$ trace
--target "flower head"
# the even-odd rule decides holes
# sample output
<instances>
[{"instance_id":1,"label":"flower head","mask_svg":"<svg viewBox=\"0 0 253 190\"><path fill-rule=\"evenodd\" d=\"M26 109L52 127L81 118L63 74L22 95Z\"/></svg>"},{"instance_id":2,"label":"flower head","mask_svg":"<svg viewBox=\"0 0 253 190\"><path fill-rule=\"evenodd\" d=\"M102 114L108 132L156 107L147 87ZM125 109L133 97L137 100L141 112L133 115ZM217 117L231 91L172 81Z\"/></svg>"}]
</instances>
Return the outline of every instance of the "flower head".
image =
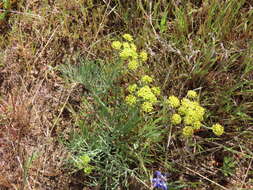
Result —
<instances>
[{"instance_id":1,"label":"flower head","mask_svg":"<svg viewBox=\"0 0 253 190\"><path fill-rule=\"evenodd\" d=\"M137 84L131 84L133 85L129 85L127 89L130 93L136 92L135 91L137 88Z\"/></svg>"},{"instance_id":2,"label":"flower head","mask_svg":"<svg viewBox=\"0 0 253 190\"><path fill-rule=\"evenodd\" d=\"M148 102L144 102L142 105L142 107L141 107L144 112L148 112L147 113L152 111L153 109L152 103Z\"/></svg>"},{"instance_id":3,"label":"flower head","mask_svg":"<svg viewBox=\"0 0 253 190\"><path fill-rule=\"evenodd\" d=\"M173 114L171 118L171 123L175 125L177 125L181 123L182 119L180 115L178 114Z\"/></svg>"},{"instance_id":4,"label":"flower head","mask_svg":"<svg viewBox=\"0 0 253 190\"><path fill-rule=\"evenodd\" d=\"M131 43L130 46L132 50L136 51L137 49L136 45L133 43Z\"/></svg>"},{"instance_id":5,"label":"flower head","mask_svg":"<svg viewBox=\"0 0 253 190\"><path fill-rule=\"evenodd\" d=\"M180 102L179 99L175 96L169 96L168 100L165 102L168 104L173 108L176 108L180 106Z\"/></svg>"},{"instance_id":6,"label":"flower head","mask_svg":"<svg viewBox=\"0 0 253 190\"><path fill-rule=\"evenodd\" d=\"M134 71L135 70L138 68L139 64L137 60L133 59L134 60L130 60L128 64L128 67L129 69Z\"/></svg>"},{"instance_id":7,"label":"flower head","mask_svg":"<svg viewBox=\"0 0 253 190\"><path fill-rule=\"evenodd\" d=\"M159 171L156 171L154 175L154 178L152 180L152 184L153 188L157 188L159 189L166 190L168 189L166 183L166 176Z\"/></svg>"},{"instance_id":8,"label":"flower head","mask_svg":"<svg viewBox=\"0 0 253 190\"><path fill-rule=\"evenodd\" d=\"M157 102L157 98L154 94L151 89L147 84L146 86L145 86L141 88L137 91L137 96L141 97L145 100L149 101L151 103L155 103Z\"/></svg>"},{"instance_id":9,"label":"flower head","mask_svg":"<svg viewBox=\"0 0 253 190\"><path fill-rule=\"evenodd\" d=\"M190 89L187 93L187 97L192 98L196 98L197 97L197 93L195 91L191 90Z\"/></svg>"},{"instance_id":10,"label":"flower head","mask_svg":"<svg viewBox=\"0 0 253 190\"><path fill-rule=\"evenodd\" d=\"M200 121L197 121L193 123L192 126L194 130L199 130L200 129L202 124L201 123Z\"/></svg>"},{"instance_id":11,"label":"flower head","mask_svg":"<svg viewBox=\"0 0 253 190\"><path fill-rule=\"evenodd\" d=\"M224 133L224 127L221 125L217 123L218 124L216 124L212 126L212 130L215 135L220 136Z\"/></svg>"},{"instance_id":12,"label":"flower head","mask_svg":"<svg viewBox=\"0 0 253 190\"><path fill-rule=\"evenodd\" d=\"M191 126L187 126L183 128L183 130L182 134L186 137L192 136L194 132L193 128Z\"/></svg>"},{"instance_id":13,"label":"flower head","mask_svg":"<svg viewBox=\"0 0 253 190\"><path fill-rule=\"evenodd\" d=\"M131 48L125 47L127 48L125 48L120 52L119 56L124 60L128 59L130 57L134 59L137 59L138 57L138 55L136 51L135 51Z\"/></svg>"},{"instance_id":14,"label":"flower head","mask_svg":"<svg viewBox=\"0 0 253 190\"><path fill-rule=\"evenodd\" d=\"M145 83L151 83L153 80L153 78L147 75L144 75L141 79L142 82Z\"/></svg>"},{"instance_id":15,"label":"flower head","mask_svg":"<svg viewBox=\"0 0 253 190\"><path fill-rule=\"evenodd\" d=\"M112 44L112 48L117 49L115 50L119 50L121 48L122 44L121 42L117 41L113 41Z\"/></svg>"},{"instance_id":16,"label":"flower head","mask_svg":"<svg viewBox=\"0 0 253 190\"><path fill-rule=\"evenodd\" d=\"M125 34L124 33L123 38L128 41L133 41L133 37L129 34Z\"/></svg>"},{"instance_id":17,"label":"flower head","mask_svg":"<svg viewBox=\"0 0 253 190\"><path fill-rule=\"evenodd\" d=\"M136 97L132 95L127 95L129 96L126 96L125 100L127 104L133 106L131 105L135 105L137 101Z\"/></svg>"},{"instance_id":18,"label":"flower head","mask_svg":"<svg viewBox=\"0 0 253 190\"><path fill-rule=\"evenodd\" d=\"M124 48L130 48L130 44L128 42L124 42L122 43L123 47Z\"/></svg>"},{"instance_id":19,"label":"flower head","mask_svg":"<svg viewBox=\"0 0 253 190\"><path fill-rule=\"evenodd\" d=\"M154 94L158 96L161 94L161 91L159 87L152 87L151 89Z\"/></svg>"},{"instance_id":20,"label":"flower head","mask_svg":"<svg viewBox=\"0 0 253 190\"><path fill-rule=\"evenodd\" d=\"M146 51L141 51L139 55L140 59L144 62L147 61L148 57L148 53L147 55Z\"/></svg>"}]
</instances>

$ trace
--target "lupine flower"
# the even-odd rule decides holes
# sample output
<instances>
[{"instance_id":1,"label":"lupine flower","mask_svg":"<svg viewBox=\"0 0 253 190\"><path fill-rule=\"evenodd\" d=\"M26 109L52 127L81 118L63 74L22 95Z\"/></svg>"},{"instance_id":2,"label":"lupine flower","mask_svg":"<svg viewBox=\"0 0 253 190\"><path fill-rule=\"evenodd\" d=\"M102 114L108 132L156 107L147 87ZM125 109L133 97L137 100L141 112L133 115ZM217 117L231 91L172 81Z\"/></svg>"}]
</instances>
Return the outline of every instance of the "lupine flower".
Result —
<instances>
[{"instance_id":1,"label":"lupine flower","mask_svg":"<svg viewBox=\"0 0 253 190\"><path fill-rule=\"evenodd\" d=\"M224 133L224 127L221 125L217 123L218 124L216 124L212 126L212 130L215 135L220 136Z\"/></svg>"},{"instance_id":2,"label":"lupine flower","mask_svg":"<svg viewBox=\"0 0 253 190\"><path fill-rule=\"evenodd\" d=\"M152 184L153 188L156 188L164 190L168 190L168 188L166 184L166 176L159 171L156 171L154 175L154 178L152 180Z\"/></svg>"}]
</instances>

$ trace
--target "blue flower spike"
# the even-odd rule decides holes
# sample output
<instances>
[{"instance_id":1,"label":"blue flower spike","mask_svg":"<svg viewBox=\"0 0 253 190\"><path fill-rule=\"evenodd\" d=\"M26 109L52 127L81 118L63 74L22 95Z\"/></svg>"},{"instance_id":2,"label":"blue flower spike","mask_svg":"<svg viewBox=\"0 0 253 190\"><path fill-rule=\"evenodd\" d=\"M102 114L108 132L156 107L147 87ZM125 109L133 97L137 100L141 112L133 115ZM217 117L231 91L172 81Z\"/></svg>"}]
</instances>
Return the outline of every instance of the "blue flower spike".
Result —
<instances>
[{"instance_id":1,"label":"blue flower spike","mask_svg":"<svg viewBox=\"0 0 253 190\"><path fill-rule=\"evenodd\" d=\"M162 174L160 171L156 171L154 174L154 178L152 180L152 184L153 188L155 188L163 190L168 190L166 183L166 175Z\"/></svg>"}]
</instances>

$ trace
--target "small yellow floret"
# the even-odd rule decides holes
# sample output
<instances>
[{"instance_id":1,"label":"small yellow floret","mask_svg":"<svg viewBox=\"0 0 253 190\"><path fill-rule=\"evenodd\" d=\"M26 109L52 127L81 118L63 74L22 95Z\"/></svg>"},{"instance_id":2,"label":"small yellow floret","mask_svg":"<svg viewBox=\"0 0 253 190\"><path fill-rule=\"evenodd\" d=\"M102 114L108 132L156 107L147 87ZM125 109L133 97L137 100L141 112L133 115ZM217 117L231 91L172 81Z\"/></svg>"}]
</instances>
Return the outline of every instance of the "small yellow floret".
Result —
<instances>
[{"instance_id":1,"label":"small yellow floret","mask_svg":"<svg viewBox=\"0 0 253 190\"><path fill-rule=\"evenodd\" d=\"M142 105L142 107L141 107L144 112L148 112L147 113L152 111L153 109L152 103L148 102L144 102Z\"/></svg>"},{"instance_id":2,"label":"small yellow floret","mask_svg":"<svg viewBox=\"0 0 253 190\"><path fill-rule=\"evenodd\" d=\"M142 82L147 83L151 83L153 80L153 78L147 75L144 75L141 79Z\"/></svg>"},{"instance_id":3,"label":"small yellow floret","mask_svg":"<svg viewBox=\"0 0 253 190\"><path fill-rule=\"evenodd\" d=\"M122 44L121 42L117 41L113 41L112 44L112 48L117 49L115 50L119 50L121 48Z\"/></svg>"},{"instance_id":4,"label":"small yellow floret","mask_svg":"<svg viewBox=\"0 0 253 190\"><path fill-rule=\"evenodd\" d=\"M148 53L147 55L146 51L141 51L139 55L140 59L144 62L147 61L148 57Z\"/></svg>"},{"instance_id":5,"label":"small yellow floret","mask_svg":"<svg viewBox=\"0 0 253 190\"><path fill-rule=\"evenodd\" d=\"M129 69L134 71L138 68L139 64L137 60L133 59L134 60L130 60L128 64L128 67Z\"/></svg>"},{"instance_id":6,"label":"small yellow floret","mask_svg":"<svg viewBox=\"0 0 253 190\"><path fill-rule=\"evenodd\" d=\"M175 96L169 96L168 100L165 102L171 106L171 107L176 108L180 106L180 102L178 98Z\"/></svg>"},{"instance_id":7,"label":"small yellow floret","mask_svg":"<svg viewBox=\"0 0 253 190\"><path fill-rule=\"evenodd\" d=\"M178 114L173 114L171 118L171 123L175 125L177 125L181 123L182 119L180 115Z\"/></svg>"},{"instance_id":8,"label":"small yellow floret","mask_svg":"<svg viewBox=\"0 0 253 190\"><path fill-rule=\"evenodd\" d=\"M224 133L224 127L221 125L217 123L218 124L216 124L212 126L212 130L215 135L220 136Z\"/></svg>"},{"instance_id":9,"label":"small yellow floret","mask_svg":"<svg viewBox=\"0 0 253 190\"><path fill-rule=\"evenodd\" d=\"M195 91L191 90L190 89L187 93L187 97L192 98L196 98L197 97L197 93Z\"/></svg>"},{"instance_id":10,"label":"small yellow floret","mask_svg":"<svg viewBox=\"0 0 253 190\"><path fill-rule=\"evenodd\" d=\"M129 34L125 34L124 33L123 38L128 41L133 41L133 37Z\"/></svg>"},{"instance_id":11,"label":"small yellow floret","mask_svg":"<svg viewBox=\"0 0 253 190\"><path fill-rule=\"evenodd\" d=\"M194 130L199 130L200 129L202 124L201 123L200 121L195 121L197 122L194 122L192 126Z\"/></svg>"},{"instance_id":12,"label":"small yellow floret","mask_svg":"<svg viewBox=\"0 0 253 190\"><path fill-rule=\"evenodd\" d=\"M127 95L129 96L126 96L125 100L128 105L135 105L137 101L136 97L132 95Z\"/></svg>"},{"instance_id":13,"label":"small yellow floret","mask_svg":"<svg viewBox=\"0 0 253 190\"><path fill-rule=\"evenodd\" d=\"M191 126L187 126L183 128L182 134L186 137L192 136L194 132L193 128Z\"/></svg>"},{"instance_id":14,"label":"small yellow floret","mask_svg":"<svg viewBox=\"0 0 253 190\"><path fill-rule=\"evenodd\" d=\"M135 91L137 88L137 84L132 84L134 85L129 85L127 89L130 93L136 92Z\"/></svg>"},{"instance_id":15,"label":"small yellow floret","mask_svg":"<svg viewBox=\"0 0 253 190\"><path fill-rule=\"evenodd\" d=\"M161 94L161 91L159 87L152 87L151 89L154 94L158 96Z\"/></svg>"},{"instance_id":16,"label":"small yellow floret","mask_svg":"<svg viewBox=\"0 0 253 190\"><path fill-rule=\"evenodd\" d=\"M130 46L132 50L136 51L137 49L136 45L133 43L131 43Z\"/></svg>"},{"instance_id":17,"label":"small yellow floret","mask_svg":"<svg viewBox=\"0 0 253 190\"><path fill-rule=\"evenodd\" d=\"M128 42L124 42L122 43L123 47L124 48L130 48L130 44Z\"/></svg>"}]
</instances>

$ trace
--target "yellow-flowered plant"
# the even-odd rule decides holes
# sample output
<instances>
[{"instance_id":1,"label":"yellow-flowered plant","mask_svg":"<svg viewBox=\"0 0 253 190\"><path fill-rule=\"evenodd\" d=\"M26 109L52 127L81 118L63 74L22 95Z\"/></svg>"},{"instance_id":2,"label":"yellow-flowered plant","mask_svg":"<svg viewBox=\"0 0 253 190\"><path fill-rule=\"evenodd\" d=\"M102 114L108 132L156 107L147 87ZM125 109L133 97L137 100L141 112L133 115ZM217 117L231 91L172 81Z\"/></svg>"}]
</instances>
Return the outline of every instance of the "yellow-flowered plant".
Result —
<instances>
[{"instance_id":1,"label":"yellow-flowered plant","mask_svg":"<svg viewBox=\"0 0 253 190\"><path fill-rule=\"evenodd\" d=\"M187 137L192 136L194 132L201 129L204 118L205 110L198 101L198 96L197 92L193 90L189 90L184 98L180 99L173 95L169 96L165 103L167 105L174 111L170 119L172 125L184 125L182 132L183 136ZM151 83L155 80L148 75L144 74L141 78L140 81L130 85L127 88L128 94L125 98L126 104L130 106L136 105L140 105L140 109L144 112L150 112L154 110L154 105L160 101L158 101L161 91L159 87L152 86ZM119 51L119 56L127 65L128 71L135 71L141 66L143 62L147 61L148 57L147 52L143 50L138 53L137 48L133 41L134 41L133 37L129 34L123 34L123 41L112 41L112 48ZM215 135L220 136L224 133L224 128L219 124L214 124L211 129Z\"/></svg>"},{"instance_id":2,"label":"yellow-flowered plant","mask_svg":"<svg viewBox=\"0 0 253 190\"><path fill-rule=\"evenodd\" d=\"M224 127L221 125L217 123L218 124L214 124L211 129L212 129L213 133L218 136L221 136L224 132Z\"/></svg>"}]
</instances>

